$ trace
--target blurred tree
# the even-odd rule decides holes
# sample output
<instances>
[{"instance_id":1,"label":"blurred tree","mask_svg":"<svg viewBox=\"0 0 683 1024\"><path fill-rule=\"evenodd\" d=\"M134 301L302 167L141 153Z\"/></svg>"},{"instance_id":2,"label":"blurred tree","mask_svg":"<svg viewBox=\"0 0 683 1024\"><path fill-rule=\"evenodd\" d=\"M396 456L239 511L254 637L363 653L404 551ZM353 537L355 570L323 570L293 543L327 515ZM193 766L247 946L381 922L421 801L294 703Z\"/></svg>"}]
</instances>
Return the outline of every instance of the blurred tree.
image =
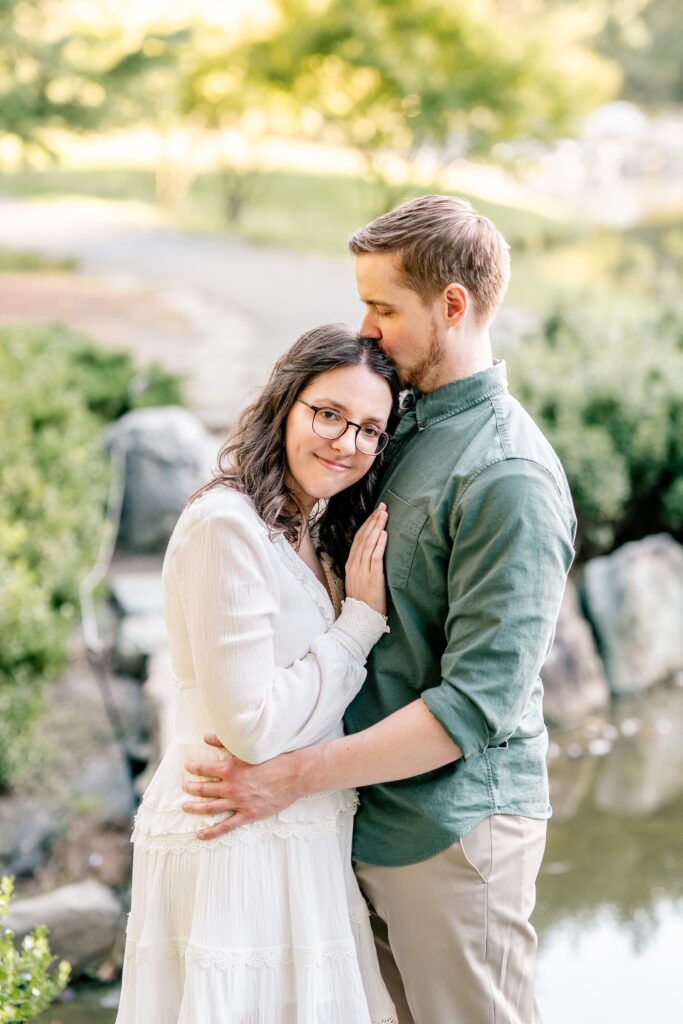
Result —
<instances>
[{"instance_id":1,"label":"blurred tree","mask_svg":"<svg viewBox=\"0 0 683 1024\"><path fill-rule=\"evenodd\" d=\"M0 0L0 142L9 138L25 162L38 153L53 158L51 137L54 130L88 131L102 126L126 123L138 116L141 78L171 60L174 37L148 37L132 44L116 32L97 34L80 30L69 9L54 0Z\"/></svg>"},{"instance_id":2,"label":"blurred tree","mask_svg":"<svg viewBox=\"0 0 683 1024\"><path fill-rule=\"evenodd\" d=\"M674 0L633 0L618 2L610 1L607 5L605 25L597 40L599 51L620 64L623 74L622 96L641 105L656 107L683 103L683 20L679 3Z\"/></svg>"},{"instance_id":3,"label":"blurred tree","mask_svg":"<svg viewBox=\"0 0 683 1024\"><path fill-rule=\"evenodd\" d=\"M279 20L268 36L249 47L250 70L274 85L308 134L351 146L362 155L369 175L386 183L389 153L411 161L422 146L438 147L441 159L465 152L487 153L494 142L523 136L544 137L566 130L573 118L610 96L619 83L617 67L592 53L587 43L603 24L580 4L553 5L534 0L514 4L498 0L365 0L278 0Z\"/></svg>"},{"instance_id":4,"label":"blurred tree","mask_svg":"<svg viewBox=\"0 0 683 1024\"><path fill-rule=\"evenodd\" d=\"M217 164L217 177L224 214L228 222L233 223L239 219L248 201L254 198L264 178L252 173L257 159L259 143L266 132L277 98L267 78L252 61L250 43L244 40L237 44L230 39L219 36L215 30L211 34L201 33L196 36L197 43L192 60L181 83L179 103L180 110L186 121L199 127L212 138ZM240 145L236 154L234 144L229 154L225 148L239 139Z\"/></svg>"}]
</instances>

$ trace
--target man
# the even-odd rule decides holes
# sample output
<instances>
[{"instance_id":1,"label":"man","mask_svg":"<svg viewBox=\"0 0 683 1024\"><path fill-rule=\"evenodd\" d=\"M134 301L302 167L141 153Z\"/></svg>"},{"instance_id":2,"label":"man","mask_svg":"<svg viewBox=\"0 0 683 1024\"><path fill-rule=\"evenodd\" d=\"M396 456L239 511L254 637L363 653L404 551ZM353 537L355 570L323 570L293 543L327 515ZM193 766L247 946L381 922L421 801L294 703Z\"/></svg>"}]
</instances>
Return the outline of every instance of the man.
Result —
<instances>
[{"instance_id":1,"label":"man","mask_svg":"<svg viewBox=\"0 0 683 1024\"><path fill-rule=\"evenodd\" d=\"M549 651L573 550L575 519L564 473L548 442L508 391L504 364L493 360L488 330L509 281L509 250L498 230L467 203L448 196L424 196L374 220L350 239L360 296L367 309L360 332L376 340L416 396L400 423L378 498L387 504L389 539L385 556L390 632L370 652L367 681L345 716L348 735L331 743L289 753L256 767L228 761L219 782L188 784L188 792L213 800L198 807L204 814L236 810L229 820L202 833L206 839L278 810L308 792L362 786L353 844L357 875L372 908L383 973L405 1024L527 1024L539 1020L532 991L536 937L530 922L549 813L540 669ZM189 766L197 774L219 773L213 761Z\"/></svg>"}]
</instances>

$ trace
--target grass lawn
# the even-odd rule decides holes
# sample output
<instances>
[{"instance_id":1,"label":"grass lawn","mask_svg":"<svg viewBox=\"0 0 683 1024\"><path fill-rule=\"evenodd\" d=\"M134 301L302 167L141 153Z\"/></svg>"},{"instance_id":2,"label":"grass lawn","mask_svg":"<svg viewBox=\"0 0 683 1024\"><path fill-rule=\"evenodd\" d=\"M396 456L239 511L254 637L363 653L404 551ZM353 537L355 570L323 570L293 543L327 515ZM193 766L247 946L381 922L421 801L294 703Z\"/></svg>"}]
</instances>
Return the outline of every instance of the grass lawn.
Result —
<instances>
[{"instance_id":1,"label":"grass lawn","mask_svg":"<svg viewBox=\"0 0 683 1024\"><path fill-rule=\"evenodd\" d=\"M69 259L55 259L33 251L15 250L0 247L0 272L35 272L71 270L76 269L76 262Z\"/></svg>"},{"instance_id":2,"label":"grass lawn","mask_svg":"<svg viewBox=\"0 0 683 1024\"><path fill-rule=\"evenodd\" d=\"M259 172L249 176L250 193L239 222L231 224L225 212L221 178L218 173L205 174L197 179L188 195L173 212L182 225L202 230L218 230L236 234L256 243L329 253L343 254L347 237L377 212L378 193L372 183L359 177L288 172ZM39 171L0 176L0 195L83 195L111 199L133 199L151 203L154 199L154 177L151 171L131 169L99 169L85 171L61 170ZM516 250L538 250L547 244L565 241L572 236L571 226L541 215L465 196L498 225ZM423 192L425 188L407 188L395 198L397 202Z\"/></svg>"}]
</instances>

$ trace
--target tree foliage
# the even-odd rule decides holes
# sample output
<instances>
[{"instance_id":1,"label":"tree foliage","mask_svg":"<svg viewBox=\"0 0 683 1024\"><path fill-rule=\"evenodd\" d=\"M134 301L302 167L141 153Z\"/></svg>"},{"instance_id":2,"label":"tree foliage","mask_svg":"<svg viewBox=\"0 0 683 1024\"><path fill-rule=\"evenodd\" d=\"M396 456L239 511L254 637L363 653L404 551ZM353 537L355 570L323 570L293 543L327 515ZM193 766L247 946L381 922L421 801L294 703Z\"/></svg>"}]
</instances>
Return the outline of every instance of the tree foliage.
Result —
<instances>
[{"instance_id":1,"label":"tree foliage","mask_svg":"<svg viewBox=\"0 0 683 1024\"><path fill-rule=\"evenodd\" d=\"M352 146L364 155L369 167L376 167L380 156L389 152L408 157L425 144L471 152L487 152L495 141L523 136L548 136L567 129L573 118L612 93L619 79L614 67L592 53L587 43L599 27L574 3L557 10L536 2L534 18L500 0L405 0L400 5L390 0L278 0L279 21L268 37L249 45L250 69L277 89L304 131Z\"/></svg>"},{"instance_id":2,"label":"tree foliage","mask_svg":"<svg viewBox=\"0 0 683 1024\"><path fill-rule=\"evenodd\" d=\"M55 129L86 132L108 125L129 123L141 115L141 96L148 95L144 87L151 79L151 73L171 62L177 36L150 36L130 42L114 31L102 35L80 29L57 0L0 0L0 139L11 138L27 160L37 153L54 157L52 138ZM158 88L158 98L164 97L163 89Z\"/></svg>"},{"instance_id":3,"label":"tree foliage","mask_svg":"<svg viewBox=\"0 0 683 1024\"><path fill-rule=\"evenodd\" d=\"M636 0L627 4L609 4L604 28L597 40L598 51L619 64L623 73L622 95L633 102L652 107L666 107L683 103L683 23L679 4L672 0Z\"/></svg>"}]
</instances>

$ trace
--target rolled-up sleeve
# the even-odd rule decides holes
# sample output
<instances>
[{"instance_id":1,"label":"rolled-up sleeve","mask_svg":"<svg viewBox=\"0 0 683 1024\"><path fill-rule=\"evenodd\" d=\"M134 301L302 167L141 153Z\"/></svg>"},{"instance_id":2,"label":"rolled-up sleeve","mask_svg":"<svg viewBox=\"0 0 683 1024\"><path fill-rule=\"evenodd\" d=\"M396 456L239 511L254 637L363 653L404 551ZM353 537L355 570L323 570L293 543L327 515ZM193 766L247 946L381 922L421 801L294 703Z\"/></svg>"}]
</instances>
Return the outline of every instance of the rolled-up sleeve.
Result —
<instances>
[{"instance_id":1,"label":"rolled-up sleeve","mask_svg":"<svg viewBox=\"0 0 683 1024\"><path fill-rule=\"evenodd\" d=\"M448 569L448 615L446 623L446 646L441 661L441 684L422 692L422 699L467 760L509 740L520 723L531 692L551 646L567 576L573 557L575 521L550 473L534 461L517 457L490 465L475 477L454 507L451 525L453 547Z\"/></svg>"}]
</instances>

